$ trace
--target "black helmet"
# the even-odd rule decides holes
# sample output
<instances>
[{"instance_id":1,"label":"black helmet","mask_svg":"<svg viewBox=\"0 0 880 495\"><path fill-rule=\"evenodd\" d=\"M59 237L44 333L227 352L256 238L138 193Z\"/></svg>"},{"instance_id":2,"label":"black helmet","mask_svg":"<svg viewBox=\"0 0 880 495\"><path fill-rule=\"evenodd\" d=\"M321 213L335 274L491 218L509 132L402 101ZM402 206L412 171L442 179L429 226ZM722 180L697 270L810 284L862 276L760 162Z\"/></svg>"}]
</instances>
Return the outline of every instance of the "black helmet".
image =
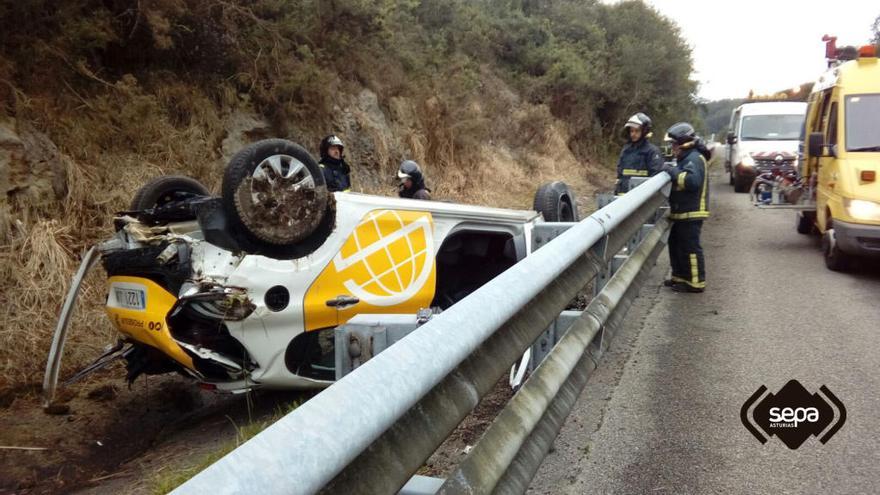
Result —
<instances>
[{"instance_id":1,"label":"black helmet","mask_svg":"<svg viewBox=\"0 0 880 495\"><path fill-rule=\"evenodd\" d=\"M641 127L643 137L650 137L652 129L652 121L649 116L644 113L640 112L630 117L624 126L624 131L632 127Z\"/></svg>"},{"instance_id":2,"label":"black helmet","mask_svg":"<svg viewBox=\"0 0 880 495\"><path fill-rule=\"evenodd\" d=\"M674 124L668 129L664 140L686 147L695 143L698 139L694 127L690 124L686 122L681 122Z\"/></svg>"},{"instance_id":3,"label":"black helmet","mask_svg":"<svg viewBox=\"0 0 880 495\"><path fill-rule=\"evenodd\" d=\"M412 160L405 160L400 164L397 175L399 179L410 179L415 184L422 183L423 177L419 164Z\"/></svg>"},{"instance_id":4,"label":"black helmet","mask_svg":"<svg viewBox=\"0 0 880 495\"><path fill-rule=\"evenodd\" d=\"M319 148L321 158L324 159L328 157L328 151L331 146L337 146L344 150L344 145L342 140L338 136L334 135L329 135L321 140Z\"/></svg>"}]
</instances>

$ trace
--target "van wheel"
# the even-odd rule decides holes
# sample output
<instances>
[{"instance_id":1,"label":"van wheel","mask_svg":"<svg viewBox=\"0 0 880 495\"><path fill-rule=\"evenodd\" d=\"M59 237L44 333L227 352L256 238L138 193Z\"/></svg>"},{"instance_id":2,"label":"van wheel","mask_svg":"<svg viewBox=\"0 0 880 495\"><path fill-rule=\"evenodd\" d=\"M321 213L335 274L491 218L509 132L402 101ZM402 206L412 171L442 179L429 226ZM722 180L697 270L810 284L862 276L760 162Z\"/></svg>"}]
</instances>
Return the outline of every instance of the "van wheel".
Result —
<instances>
[{"instance_id":1,"label":"van wheel","mask_svg":"<svg viewBox=\"0 0 880 495\"><path fill-rule=\"evenodd\" d=\"M811 214L799 211L796 218L796 229L799 234L809 235L814 233L815 229L814 222L814 218Z\"/></svg>"},{"instance_id":2,"label":"van wheel","mask_svg":"<svg viewBox=\"0 0 880 495\"><path fill-rule=\"evenodd\" d=\"M327 228L327 215L333 216L332 196L328 193L322 172L316 162L307 151L297 144L281 139L268 139L251 144L234 155L226 169L222 186L222 201L233 227L245 237L243 245L254 245L257 251L271 253L286 252L285 248L293 247L303 243L320 245L332 229L333 218L329 219L331 227ZM313 236L324 237L317 240Z\"/></svg>"},{"instance_id":3,"label":"van wheel","mask_svg":"<svg viewBox=\"0 0 880 495\"><path fill-rule=\"evenodd\" d=\"M844 271L848 268L850 259L846 254L841 251L837 245L833 228L829 228L823 235L822 240L822 247L825 263L827 268L833 271Z\"/></svg>"},{"instance_id":4,"label":"van wheel","mask_svg":"<svg viewBox=\"0 0 880 495\"><path fill-rule=\"evenodd\" d=\"M187 199L198 196L210 196L210 192L198 181L192 178L184 176L163 176L152 179L139 189L132 200L129 210L140 211L155 208L173 202Z\"/></svg>"},{"instance_id":5,"label":"van wheel","mask_svg":"<svg viewBox=\"0 0 880 495\"><path fill-rule=\"evenodd\" d=\"M558 181L554 181L540 186L536 192L534 199L534 210L542 214L546 222L574 222L578 221L577 205L573 194L565 183Z\"/></svg>"},{"instance_id":6,"label":"van wheel","mask_svg":"<svg viewBox=\"0 0 880 495\"><path fill-rule=\"evenodd\" d=\"M733 178L733 184L735 193L743 193L748 192L751 184L749 180L740 176L736 175Z\"/></svg>"}]
</instances>

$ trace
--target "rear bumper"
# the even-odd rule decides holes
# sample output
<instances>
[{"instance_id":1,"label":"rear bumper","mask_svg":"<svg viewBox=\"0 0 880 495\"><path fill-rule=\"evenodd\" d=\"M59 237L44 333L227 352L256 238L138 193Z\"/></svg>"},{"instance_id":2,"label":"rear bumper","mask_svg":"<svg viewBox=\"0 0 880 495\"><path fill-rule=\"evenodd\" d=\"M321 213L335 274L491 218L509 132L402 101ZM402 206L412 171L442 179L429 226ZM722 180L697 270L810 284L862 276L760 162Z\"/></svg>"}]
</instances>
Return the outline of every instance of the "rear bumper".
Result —
<instances>
[{"instance_id":1,"label":"rear bumper","mask_svg":"<svg viewBox=\"0 0 880 495\"><path fill-rule=\"evenodd\" d=\"M752 179L764 173L776 171L783 175L796 172L796 168L793 166L762 166L748 167L738 163L735 167L735 173L738 177Z\"/></svg>"},{"instance_id":2,"label":"rear bumper","mask_svg":"<svg viewBox=\"0 0 880 495\"><path fill-rule=\"evenodd\" d=\"M843 222L836 219L833 223L835 238L840 250L848 254L862 256L880 257L880 226L858 224Z\"/></svg>"}]
</instances>

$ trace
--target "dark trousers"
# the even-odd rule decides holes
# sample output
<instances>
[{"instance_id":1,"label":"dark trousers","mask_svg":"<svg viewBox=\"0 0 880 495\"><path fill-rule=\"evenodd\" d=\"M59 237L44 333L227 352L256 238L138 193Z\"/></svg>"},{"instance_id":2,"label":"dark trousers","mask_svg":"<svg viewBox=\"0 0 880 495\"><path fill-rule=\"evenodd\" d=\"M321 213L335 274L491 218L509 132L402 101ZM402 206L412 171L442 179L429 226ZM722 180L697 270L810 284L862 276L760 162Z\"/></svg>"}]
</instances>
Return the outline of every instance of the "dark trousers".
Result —
<instances>
[{"instance_id":1,"label":"dark trousers","mask_svg":"<svg viewBox=\"0 0 880 495\"><path fill-rule=\"evenodd\" d=\"M700 242L700 234L703 220L681 220L672 222L668 243L669 252L672 269L672 280L676 282L682 282L696 288L705 288L705 267L703 251Z\"/></svg>"}]
</instances>

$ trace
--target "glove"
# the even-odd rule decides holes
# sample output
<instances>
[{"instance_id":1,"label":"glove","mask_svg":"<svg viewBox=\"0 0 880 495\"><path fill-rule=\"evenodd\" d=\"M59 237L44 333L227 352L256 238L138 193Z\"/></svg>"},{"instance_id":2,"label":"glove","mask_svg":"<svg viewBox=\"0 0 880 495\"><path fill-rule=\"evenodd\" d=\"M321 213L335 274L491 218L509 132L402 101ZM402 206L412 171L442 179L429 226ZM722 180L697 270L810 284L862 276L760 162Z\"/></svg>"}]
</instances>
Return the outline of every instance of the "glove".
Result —
<instances>
[{"instance_id":1,"label":"glove","mask_svg":"<svg viewBox=\"0 0 880 495\"><path fill-rule=\"evenodd\" d=\"M672 180L675 180L677 176L680 171L676 166L669 162L665 162L662 167L661 170L666 173L670 176Z\"/></svg>"}]
</instances>

